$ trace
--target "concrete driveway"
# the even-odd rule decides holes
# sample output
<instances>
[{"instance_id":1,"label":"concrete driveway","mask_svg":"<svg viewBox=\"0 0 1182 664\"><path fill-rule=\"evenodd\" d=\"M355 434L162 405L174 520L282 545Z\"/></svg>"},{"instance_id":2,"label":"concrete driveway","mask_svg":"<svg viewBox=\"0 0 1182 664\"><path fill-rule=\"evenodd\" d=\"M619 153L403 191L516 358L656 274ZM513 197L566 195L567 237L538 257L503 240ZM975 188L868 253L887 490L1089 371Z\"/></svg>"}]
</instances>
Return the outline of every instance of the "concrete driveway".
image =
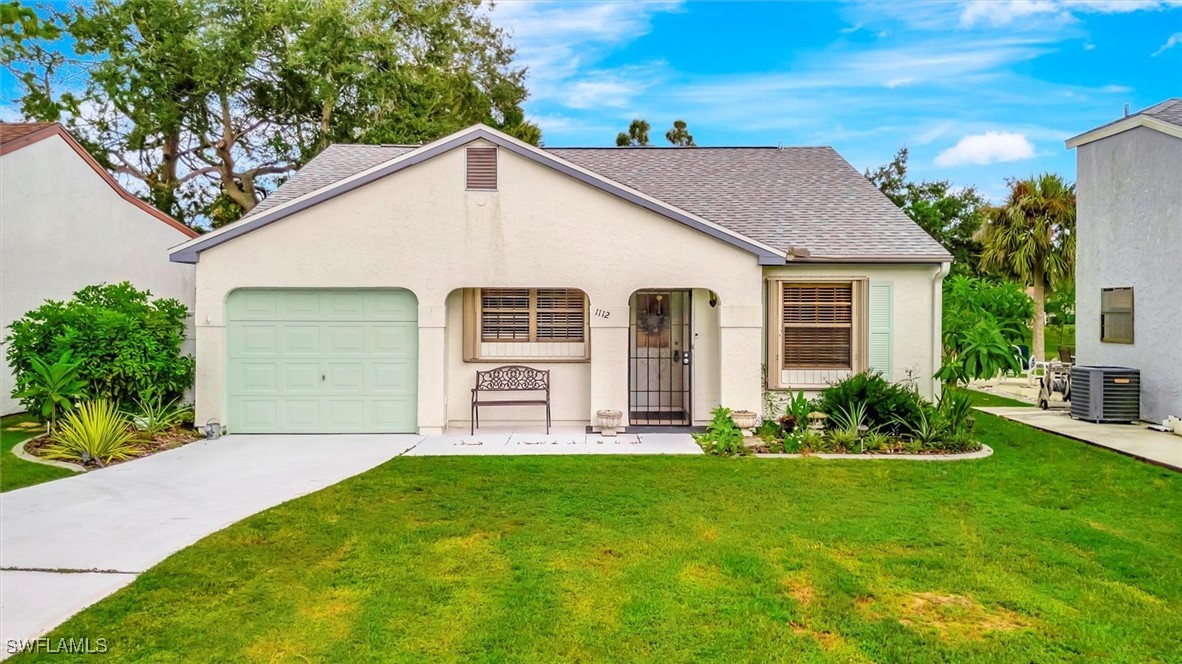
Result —
<instances>
[{"instance_id":1,"label":"concrete driveway","mask_svg":"<svg viewBox=\"0 0 1182 664\"><path fill-rule=\"evenodd\" d=\"M424 437L415 435L231 436L215 441L204 441L114 467L0 494L0 648L2 656L10 639L30 639L45 633L77 612L131 582L136 575L197 540L257 512L323 488L370 469L416 446Z\"/></svg>"}]
</instances>

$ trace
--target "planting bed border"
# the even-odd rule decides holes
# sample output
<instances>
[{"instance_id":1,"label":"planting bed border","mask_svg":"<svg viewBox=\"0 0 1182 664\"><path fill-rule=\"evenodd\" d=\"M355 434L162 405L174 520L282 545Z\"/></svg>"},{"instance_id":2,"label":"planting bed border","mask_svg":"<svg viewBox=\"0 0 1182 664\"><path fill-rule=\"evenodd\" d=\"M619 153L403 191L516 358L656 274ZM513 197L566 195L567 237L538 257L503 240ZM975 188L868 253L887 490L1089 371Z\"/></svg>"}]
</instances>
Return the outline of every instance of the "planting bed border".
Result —
<instances>
[{"instance_id":1,"label":"planting bed border","mask_svg":"<svg viewBox=\"0 0 1182 664\"><path fill-rule=\"evenodd\" d=\"M987 445L982 444L981 449L973 452L949 454L851 454L817 453L808 454L792 453L756 453L748 456L759 458L793 458L814 457L824 459L907 460L912 461L955 461L987 458L993 455L993 449Z\"/></svg>"},{"instance_id":2,"label":"planting bed border","mask_svg":"<svg viewBox=\"0 0 1182 664\"><path fill-rule=\"evenodd\" d=\"M39 436L34 436L22 441L13 447L12 451L15 455L23 460L44 465L63 468L80 473L87 472L86 468L78 464L39 457L28 452L24 448L27 443L37 438Z\"/></svg>"}]
</instances>

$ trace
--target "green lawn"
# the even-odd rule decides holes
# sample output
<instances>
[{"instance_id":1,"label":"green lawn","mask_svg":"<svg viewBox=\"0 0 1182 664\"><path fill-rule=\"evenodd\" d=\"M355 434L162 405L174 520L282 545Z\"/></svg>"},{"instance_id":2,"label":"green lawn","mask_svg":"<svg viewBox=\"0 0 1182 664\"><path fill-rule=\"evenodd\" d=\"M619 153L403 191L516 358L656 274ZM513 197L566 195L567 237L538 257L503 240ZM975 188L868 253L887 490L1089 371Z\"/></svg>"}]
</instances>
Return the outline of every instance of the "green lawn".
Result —
<instances>
[{"instance_id":1,"label":"green lawn","mask_svg":"<svg viewBox=\"0 0 1182 664\"><path fill-rule=\"evenodd\" d=\"M1065 325L1061 328L1055 324L1049 324L1044 329L1044 359L1059 359L1059 347L1075 347L1075 324ZM1032 347L1032 329L1026 329L1023 343L1028 347Z\"/></svg>"},{"instance_id":2,"label":"green lawn","mask_svg":"<svg viewBox=\"0 0 1182 664\"><path fill-rule=\"evenodd\" d=\"M73 475L72 471L22 460L10 452L15 445L27 439L43 433L43 426L36 424L36 419L30 415L22 414L0 417L0 492L16 489Z\"/></svg>"},{"instance_id":3,"label":"green lawn","mask_svg":"<svg viewBox=\"0 0 1182 664\"><path fill-rule=\"evenodd\" d=\"M398 458L364 475L257 515L178 553L115 595L76 616L50 636L109 638L111 661L329 661L953 661L1178 661L1182 636L1182 475L982 414L977 427L997 453L990 459L957 463L641 457Z\"/></svg>"}]
</instances>

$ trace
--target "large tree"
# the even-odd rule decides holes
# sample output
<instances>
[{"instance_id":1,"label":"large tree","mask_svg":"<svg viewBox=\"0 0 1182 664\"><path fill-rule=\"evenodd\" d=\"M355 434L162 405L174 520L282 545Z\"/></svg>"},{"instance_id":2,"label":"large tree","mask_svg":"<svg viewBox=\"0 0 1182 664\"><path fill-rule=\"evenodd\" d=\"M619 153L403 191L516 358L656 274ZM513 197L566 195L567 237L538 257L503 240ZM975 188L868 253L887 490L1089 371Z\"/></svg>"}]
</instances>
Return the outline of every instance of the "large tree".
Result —
<instances>
[{"instance_id":1,"label":"large tree","mask_svg":"<svg viewBox=\"0 0 1182 664\"><path fill-rule=\"evenodd\" d=\"M901 147L890 163L865 172L865 176L922 228L945 247L954 258L953 274L975 275L979 273L980 243L974 238L981 226L985 201L972 187L955 188L947 180L927 181L913 181L908 179L908 148Z\"/></svg>"},{"instance_id":2,"label":"large tree","mask_svg":"<svg viewBox=\"0 0 1182 664\"><path fill-rule=\"evenodd\" d=\"M70 126L103 163L126 179L151 203L188 222L206 218L217 226L243 215L293 170L332 142L416 143L433 139L481 121L538 144L541 132L522 115L525 69L513 65L513 47L480 7L482 0L174 0L98 0L54 14L55 23L73 39L72 48L86 64L87 84L65 116ZM56 119L52 92L31 78L20 101L23 112L32 119ZM61 56L49 42L36 57ZM58 107L72 100L62 95Z\"/></svg>"},{"instance_id":3,"label":"large tree","mask_svg":"<svg viewBox=\"0 0 1182 664\"><path fill-rule=\"evenodd\" d=\"M1034 308L1032 351L1036 358L1043 359L1046 296L1059 285L1070 283L1074 278L1075 253L1076 197L1074 187L1055 174L1045 173L1033 178L1011 180L1009 193L1004 204L987 209L985 222L978 235L982 245L981 263L983 268L1000 276L1020 280L1032 289Z\"/></svg>"}]
</instances>

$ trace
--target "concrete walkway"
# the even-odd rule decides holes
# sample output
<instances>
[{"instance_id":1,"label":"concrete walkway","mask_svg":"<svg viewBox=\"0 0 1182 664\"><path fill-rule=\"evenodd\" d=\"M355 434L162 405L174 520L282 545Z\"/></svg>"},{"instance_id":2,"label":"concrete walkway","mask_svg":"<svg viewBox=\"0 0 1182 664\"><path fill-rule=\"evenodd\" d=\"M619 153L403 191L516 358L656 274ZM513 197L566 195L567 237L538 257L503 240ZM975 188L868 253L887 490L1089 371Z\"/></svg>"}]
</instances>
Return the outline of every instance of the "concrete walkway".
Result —
<instances>
[{"instance_id":1,"label":"concrete walkway","mask_svg":"<svg viewBox=\"0 0 1182 664\"><path fill-rule=\"evenodd\" d=\"M402 453L424 439L416 435L309 435L301 436L232 436L214 441L204 441L114 467L0 494L0 642L38 637L82 609L130 583L136 575L197 540L257 512L323 488L370 469Z\"/></svg>"},{"instance_id":2,"label":"concrete walkway","mask_svg":"<svg viewBox=\"0 0 1182 664\"><path fill-rule=\"evenodd\" d=\"M685 455L702 454L701 449L688 433L664 433L620 434L614 437L605 437L598 434L587 434L584 427L553 427L550 434L543 433L533 426L520 427L492 425L483 427L471 436L466 427L460 431L451 430L447 434L430 436L407 452L405 456L546 455Z\"/></svg>"},{"instance_id":3,"label":"concrete walkway","mask_svg":"<svg viewBox=\"0 0 1182 664\"><path fill-rule=\"evenodd\" d=\"M979 407L981 411L1026 424L1039 429L1105 448L1155 464L1182 471L1182 436L1149 430L1144 425L1124 424L1099 424L1071 419L1066 411L1044 411L1038 408L1016 407Z\"/></svg>"}]
</instances>

